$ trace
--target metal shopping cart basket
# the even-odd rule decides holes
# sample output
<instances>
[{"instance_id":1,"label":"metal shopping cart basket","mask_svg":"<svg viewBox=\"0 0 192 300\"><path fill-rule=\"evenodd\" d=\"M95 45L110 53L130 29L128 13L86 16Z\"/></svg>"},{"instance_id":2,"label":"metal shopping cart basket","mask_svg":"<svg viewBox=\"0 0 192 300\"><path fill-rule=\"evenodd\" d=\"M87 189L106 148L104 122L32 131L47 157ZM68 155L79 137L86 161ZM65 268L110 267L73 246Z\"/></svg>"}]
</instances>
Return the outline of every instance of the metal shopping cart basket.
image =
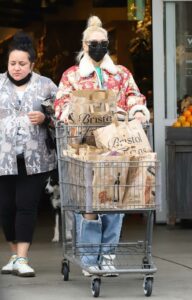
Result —
<instances>
[{"instance_id":1,"label":"metal shopping cart basket","mask_svg":"<svg viewBox=\"0 0 192 300\"><path fill-rule=\"evenodd\" d=\"M100 286L102 276L132 273L139 273L144 275L143 287L145 296L151 296L154 277L153 275L157 270L152 258L152 237L155 212L160 205L160 164L158 160L149 161L124 160L96 161L92 160L86 161L68 155L66 151L67 145L89 142L93 137L92 132L97 126L87 126L66 125L57 121L56 128L56 132L61 199L62 233L63 256L62 265L62 273L66 282L69 278L70 263L74 263L86 270L86 267L82 265L82 256L89 258L90 255L98 255L98 248L99 246L101 256L103 247L108 247L112 257L115 257L114 262L115 269L108 271L101 269L92 269L91 274L92 275L91 290L94 297L98 297L100 293ZM145 228L144 237L129 242L121 238L119 244L95 245L89 243L85 244L80 244L76 239L76 221L75 214L86 213L108 214L113 213L122 214L134 214L136 213L145 215ZM73 216L73 225L72 240L66 239L66 214L70 211ZM118 184L118 176L121 172L126 179L124 183ZM116 179L112 184L109 180L109 174L115 174ZM104 190L108 192L111 196L110 202L107 202ZM140 174L131 181L127 179L131 174ZM147 125L145 130L151 134L151 129ZM148 194L147 202L143 202ZM146 177L147 171L150 176ZM147 182L146 178L152 179Z\"/></svg>"}]
</instances>

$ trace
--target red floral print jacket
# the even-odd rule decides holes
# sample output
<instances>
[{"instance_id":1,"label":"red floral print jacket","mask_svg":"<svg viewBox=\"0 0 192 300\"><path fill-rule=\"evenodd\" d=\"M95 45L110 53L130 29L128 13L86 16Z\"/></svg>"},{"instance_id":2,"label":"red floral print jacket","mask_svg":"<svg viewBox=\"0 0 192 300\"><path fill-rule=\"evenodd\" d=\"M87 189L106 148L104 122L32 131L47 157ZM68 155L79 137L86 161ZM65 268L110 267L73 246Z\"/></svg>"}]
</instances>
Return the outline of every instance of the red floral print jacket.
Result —
<instances>
[{"instance_id":1,"label":"red floral print jacket","mask_svg":"<svg viewBox=\"0 0 192 300\"><path fill-rule=\"evenodd\" d=\"M126 67L119 65L115 65L108 54L106 54L100 66L102 70L103 80L101 82L97 75L96 71L88 55L86 53L81 60L78 66L73 66L66 70L63 74L60 82L59 87L54 104L56 112L59 107L61 108L60 113L65 111L68 117L68 104L70 100L70 96L71 92L75 90L90 89L109 89L114 91L117 96L117 106L122 109L129 112L130 115L134 115L135 111L142 111L145 116L149 121L149 112L146 106L146 100L145 96L141 94L136 84L130 71Z\"/></svg>"}]
</instances>

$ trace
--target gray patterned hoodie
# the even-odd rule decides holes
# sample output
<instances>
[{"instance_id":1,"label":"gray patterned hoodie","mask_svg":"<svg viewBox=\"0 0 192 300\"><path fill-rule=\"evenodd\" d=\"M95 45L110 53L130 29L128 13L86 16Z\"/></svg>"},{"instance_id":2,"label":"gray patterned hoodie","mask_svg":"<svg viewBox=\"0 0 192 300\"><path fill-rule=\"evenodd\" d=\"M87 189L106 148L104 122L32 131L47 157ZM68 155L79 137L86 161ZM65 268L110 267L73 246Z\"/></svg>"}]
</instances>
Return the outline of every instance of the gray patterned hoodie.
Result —
<instances>
[{"instance_id":1,"label":"gray patterned hoodie","mask_svg":"<svg viewBox=\"0 0 192 300\"><path fill-rule=\"evenodd\" d=\"M57 91L57 87L52 80L33 72L29 83L24 93L22 102L20 108L18 108L18 97L14 89L14 86L7 77L7 73L0 74L0 176L5 175L13 175L18 174L16 154L16 146L17 128L18 120L25 128L26 134L24 148L24 155L27 173L28 175L33 174L46 172L56 168L56 154L54 149L48 149L46 144L47 130L45 125L32 125L27 116L28 112L33 111L39 111L43 112L41 104L46 98L54 98Z\"/></svg>"}]
</instances>

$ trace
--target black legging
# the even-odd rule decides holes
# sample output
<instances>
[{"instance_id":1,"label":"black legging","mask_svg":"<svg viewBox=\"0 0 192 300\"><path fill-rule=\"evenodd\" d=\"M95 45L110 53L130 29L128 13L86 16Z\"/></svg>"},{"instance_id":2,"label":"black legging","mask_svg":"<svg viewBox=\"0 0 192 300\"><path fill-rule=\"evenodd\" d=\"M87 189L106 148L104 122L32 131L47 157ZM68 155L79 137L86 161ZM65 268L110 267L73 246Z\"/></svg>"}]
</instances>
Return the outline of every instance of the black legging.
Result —
<instances>
[{"instance_id":1,"label":"black legging","mask_svg":"<svg viewBox=\"0 0 192 300\"><path fill-rule=\"evenodd\" d=\"M0 216L3 230L7 241L10 242L27 242L31 244L37 215L38 205L42 195L43 190L46 184L46 180L48 173L43 173L32 175L27 175L26 172L25 163L23 159L18 159L18 175L14 175L0 176Z\"/></svg>"}]
</instances>

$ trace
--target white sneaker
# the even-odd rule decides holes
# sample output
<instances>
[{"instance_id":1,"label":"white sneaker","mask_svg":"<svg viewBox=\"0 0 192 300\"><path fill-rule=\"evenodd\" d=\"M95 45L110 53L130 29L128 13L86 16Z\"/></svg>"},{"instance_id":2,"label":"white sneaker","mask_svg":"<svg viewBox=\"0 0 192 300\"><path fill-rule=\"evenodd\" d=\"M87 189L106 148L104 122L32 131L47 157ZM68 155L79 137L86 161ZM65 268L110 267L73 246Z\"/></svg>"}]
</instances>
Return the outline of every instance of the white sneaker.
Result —
<instances>
[{"instance_id":1,"label":"white sneaker","mask_svg":"<svg viewBox=\"0 0 192 300\"><path fill-rule=\"evenodd\" d=\"M89 277L95 275L93 272L99 272L100 270L98 266L88 266L86 270L84 269L83 268L82 272L85 277Z\"/></svg>"},{"instance_id":2,"label":"white sneaker","mask_svg":"<svg viewBox=\"0 0 192 300\"><path fill-rule=\"evenodd\" d=\"M8 263L4 266L3 266L1 270L1 274L12 274L13 268L13 264L16 259L17 259L17 255L12 255L11 258L10 258Z\"/></svg>"},{"instance_id":3,"label":"white sneaker","mask_svg":"<svg viewBox=\"0 0 192 300\"><path fill-rule=\"evenodd\" d=\"M35 272L34 269L31 268L28 264L28 259L26 258L20 257L16 259L13 264L13 269L12 274L22 277L33 277L35 276Z\"/></svg>"},{"instance_id":4,"label":"white sneaker","mask_svg":"<svg viewBox=\"0 0 192 300\"><path fill-rule=\"evenodd\" d=\"M102 275L108 277L110 277L114 276L115 277L119 275L116 271L116 269L114 265L114 263L115 255L103 255L102 259L101 264L100 266L102 271L106 271L106 273Z\"/></svg>"}]
</instances>

